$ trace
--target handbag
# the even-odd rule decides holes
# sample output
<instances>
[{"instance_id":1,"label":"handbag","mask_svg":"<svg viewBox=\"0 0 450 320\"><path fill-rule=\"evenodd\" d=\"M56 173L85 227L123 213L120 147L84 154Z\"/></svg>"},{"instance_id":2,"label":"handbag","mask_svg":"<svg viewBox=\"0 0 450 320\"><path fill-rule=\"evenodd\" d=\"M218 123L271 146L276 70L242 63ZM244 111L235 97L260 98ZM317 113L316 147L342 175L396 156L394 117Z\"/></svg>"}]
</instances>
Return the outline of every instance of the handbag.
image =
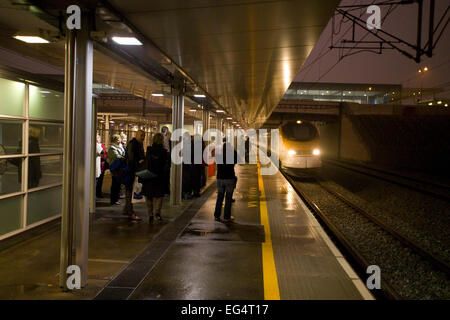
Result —
<instances>
[{"instance_id":1,"label":"handbag","mask_svg":"<svg viewBox=\"0 0 450 320\"><path fill-rule=\"evenodd\" d=\"M157 175L149 170L147 169L143 169L145 170L138 171L136 172L136 176L141 179L144 180L149 180L157 177Z\"/></svg>"},{"instance_id":2,"label":"handbag","mask_svg":"<svg viewBox=\"0 0 450 320\"><path fill-rule=\"evenodd\" d=\"M143 168L146 168L136 172L136 175L139 179L144 181L156 178L158 175L148 169L149 168L151 167L151 159L150 161L151 155L147 154L143 164Z\"/></svg>"}]
</instances>

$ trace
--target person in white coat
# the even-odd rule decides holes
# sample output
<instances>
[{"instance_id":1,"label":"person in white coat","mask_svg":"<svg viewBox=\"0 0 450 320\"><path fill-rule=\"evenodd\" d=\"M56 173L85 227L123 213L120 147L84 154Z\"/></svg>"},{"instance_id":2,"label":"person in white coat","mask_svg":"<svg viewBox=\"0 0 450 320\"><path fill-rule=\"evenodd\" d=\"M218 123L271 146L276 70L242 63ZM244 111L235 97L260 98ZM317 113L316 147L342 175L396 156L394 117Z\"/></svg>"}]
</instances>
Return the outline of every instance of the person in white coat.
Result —
<instances>
[{"instance_id":1,"label":"person in white coat","mask_svg":"<svg viewBox=\"0 0 450 320\"><path fill-rule=\"evenodd\" d=\"M100 135L97 135L96 152L96 195L98 198L102 198L102 191L101 193L104 174L105 169L107 169L107 163L106 159L107 157L107 152L105 146L101 143L101 139Z\"/></svg>"},{"instance_id":2,"label":"person in white coat","mask_svg":"<svg viewBox=\"0 0 450 320\"><path fill-rule=\"evenodd\" d=\"M124 161L125 151L121 143L121 139L120 135L116 134L111 137L111 145L108 151L108 162L110 165L110 169L112 177L112 180L110 196L110 205L120 205L120 200L119 202L120 194L121 182L120 177L116 171L117 169L112 169L121 166L116 163L116 161Z\"/></svg>"}]
</instances>

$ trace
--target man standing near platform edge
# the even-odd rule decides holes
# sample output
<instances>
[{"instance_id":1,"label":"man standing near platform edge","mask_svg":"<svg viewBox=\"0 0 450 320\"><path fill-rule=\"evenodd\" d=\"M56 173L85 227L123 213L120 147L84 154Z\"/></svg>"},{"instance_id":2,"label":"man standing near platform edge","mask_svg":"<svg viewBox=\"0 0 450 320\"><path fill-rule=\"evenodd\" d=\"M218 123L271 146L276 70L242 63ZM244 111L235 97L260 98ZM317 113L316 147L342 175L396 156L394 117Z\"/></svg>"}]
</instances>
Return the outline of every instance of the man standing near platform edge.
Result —
<instances>
[{"instance_id":1,"label":"man standing near platform edge","mask_svg":"<svg viewBox=\"0 0 450 320\"><path fill-rule=\"evenodd\" d=\"M217 186L218 192L215 209L214 215L216 221L220 221L221 213L222 206L224 197L225 195L224 221L227 222L234 220L234 218L231 214L231 208L233 192L236 186L237 178L235 175L234 167L237 162L237 152L233 148L230 143L227 142L223 144L222 150L216 150L216 159L223 156L223 164L217 164ZM226 161L227 149L233 149L233 160L231 163Z\"/></svg>"},{"instance_id":2,"label":"man standing near platform edge","mask_svg":"<svg viewBox=\"0 0 450 320\"><path fill-rule=\"evenodd\" d=\"M126 201L123 212L124 215L128 215L131 220L143 220L136 215L133 209L132 199L133 193L133 187L135 179L135 174L139 169L140 165L144 162L145 156L143 146L143 142L145 137L145 133L143 130L139 130L137 133L135 138L128 142L125 157L127 165L129 169L128 176L129 174L128 181L125 185L126 191Z\"/></svg>"}]
</instances>

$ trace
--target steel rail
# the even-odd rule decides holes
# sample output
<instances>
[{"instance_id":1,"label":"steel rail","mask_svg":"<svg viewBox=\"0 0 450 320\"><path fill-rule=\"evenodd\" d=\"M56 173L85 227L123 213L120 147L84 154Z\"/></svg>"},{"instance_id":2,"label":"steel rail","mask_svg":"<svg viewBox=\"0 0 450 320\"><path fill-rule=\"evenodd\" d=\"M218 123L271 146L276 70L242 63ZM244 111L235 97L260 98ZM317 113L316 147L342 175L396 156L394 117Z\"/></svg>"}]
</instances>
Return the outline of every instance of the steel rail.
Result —
<instances>
[{"instance_id":1,"label":"steel rail","mask_svg":"<svg viewBox=\"0 0 450 320\"><path fill-rule=\"evenodd\" d=\"M360 269L365 271L371 264L356 248L346 236L330 221L325 213L319 208L317 204L310 199L302 190L298 188L291 176L290 176L281 170L280 171L300 197L319 219L331 232L334 237L338 242L345 250L356 262L359 265ZM401 300L402 298L400 294L395 290L391 284L384 279L381 279L381 289L384 297L393 300Z\"/></svg>"},{"instance_id":2,"label":"steel rail","mask_svg":"<svg viewBox=\"0 0 450 320\"><path fill-rule=\"evenodd\" d=\"M430 181L426 181L383 170L366 166L359 164L352 164L344 162L334 159L322 159L322 162L343 168L352 171L357 172L381 180L414 190L446 201L450 201L450 194L445 194L449 192L448 191L449 187L441 184L435 183ZM423 184L442 191L442 193L438 193L419 186L410 184L405 182L405 181L409 181L416 184ZM401 178L403 181L396 180ZM372 173L376 172L380 174ZM379 175L382 174L383 176ZM393 178L396 177L397 179Z\"/></svg>"},{"instance_id":3,"label":"steel rail","mask_svg":"<svg viewBox=\"0 0 450 320\"><path fill-rule=\"evenodd\" d=\"M450 275L450 267L443 261L439 258L430 253L424 249L418 244L411 240L405 237L391 227L363 209L357 206L349 200L344 196L338 192L329 188L322 183L316 179L318 185L323 189L333 196L338 199L352 209L372 222L378 226L384 231L399 241L404 245L408 247L423 258L427 260L447 275Z\"/></svg>"}]
</instances>

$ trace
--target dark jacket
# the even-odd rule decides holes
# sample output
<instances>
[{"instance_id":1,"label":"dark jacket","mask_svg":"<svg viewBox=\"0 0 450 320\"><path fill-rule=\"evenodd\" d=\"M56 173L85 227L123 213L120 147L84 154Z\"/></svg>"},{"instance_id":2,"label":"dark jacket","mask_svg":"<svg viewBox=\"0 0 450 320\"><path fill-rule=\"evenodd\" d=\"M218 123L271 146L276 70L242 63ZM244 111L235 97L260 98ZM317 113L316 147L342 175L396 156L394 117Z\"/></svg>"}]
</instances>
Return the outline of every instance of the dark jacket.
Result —
<instances>
[{"instance_id":1,"label":"dark jacket","mask_svg":"<svg viewBox=\"0 0 450 320\"><path fill-rule=\"evenodd\" d=\"M222 157L222 153L223 155L223 164L217 164L217 179L234 179L236 178L234 169L234 165L238 162L238 158L237 153L233 148L234 159L233 163L227 164L226 153L227 145L230 149L231 148L231 144L224 143L223 146L222 150L219 151L221 152L216 151L216 157Z\"/></svg>"},{"instance_id":2,"label":"dark jacket","mask_svg":"<svg viewBox=\"0 0 450 320\"><path fill-rule=\"evenodd\" d=\"M154 144L147 148L147 152L145 158L145 163L148 170L158 175L157 177L147 180L142 180L142 192L144 196L151 197L163 197L165 190L164 185L165 181L165 177L164 173L167 165L167 159L168 153L164 148L162 144Z\"/></svg>"},{"instance_id":3,"label":"dark jacket","mask_svg":"<svg viewBox=\"0 0 450 320\"><path fill-rule=\"evenodd\" d=\"M140 143L135 139L137 138L133 138L127 145L126 153L125 155L126 163L130 171L134 173L140 169L140 164L139 162L144 159L145 159L145 155L142 143Z\"/></svg>"}]
</instances>

